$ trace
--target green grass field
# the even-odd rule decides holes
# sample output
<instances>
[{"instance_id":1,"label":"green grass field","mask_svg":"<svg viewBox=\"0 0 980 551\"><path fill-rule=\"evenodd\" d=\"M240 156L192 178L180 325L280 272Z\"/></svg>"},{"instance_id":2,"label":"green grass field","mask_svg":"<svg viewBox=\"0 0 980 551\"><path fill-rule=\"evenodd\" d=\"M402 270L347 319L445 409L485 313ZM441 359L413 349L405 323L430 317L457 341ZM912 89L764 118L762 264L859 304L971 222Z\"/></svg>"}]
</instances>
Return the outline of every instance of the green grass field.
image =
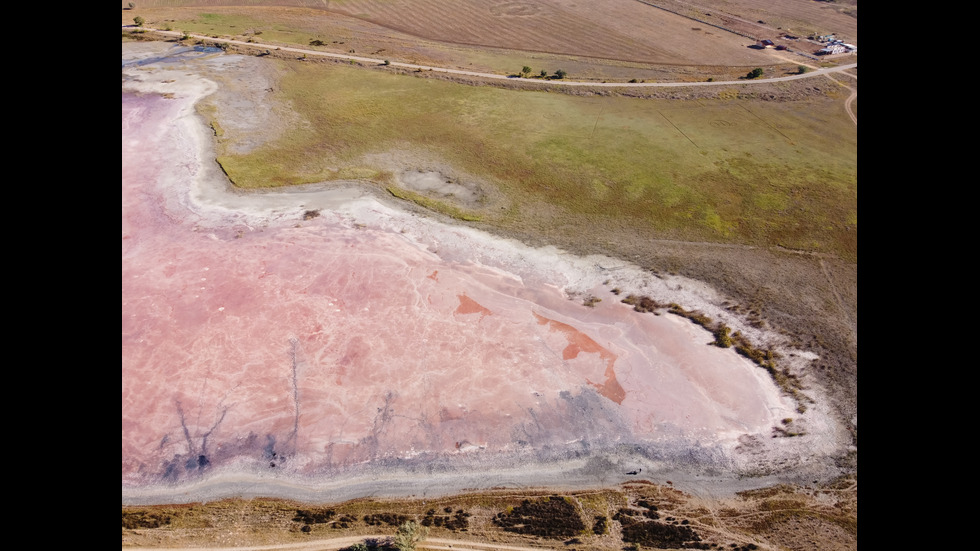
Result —
<instances>
[{"instance_id":1,"label":"green grass field","mask_svg":"<svg viewBox=\"0 0 980 551\"><path fill-rule=\"evenodd\" d=\"M549 204L558 219L597 223L616 221L651 230L650 236L705 241L768 245L831 253L856 261L856 130L835 98L819 97L800 102L769 102L745 100L658 100L605 96L581 97L555 93L475 87L342 65L287 62L289 70L281 83L281 97L311 124L289 130L282 139L245 156L220 155L219 161L236 184L245 187L279 186L351 178L374 180L383 187L382 168L366 165L360 159L366 154L408 149L452 165L497 187L509 200L510 208L480 215L484 221L508 230L546 222L535 205Z\"/></svg>"}]
</instances>

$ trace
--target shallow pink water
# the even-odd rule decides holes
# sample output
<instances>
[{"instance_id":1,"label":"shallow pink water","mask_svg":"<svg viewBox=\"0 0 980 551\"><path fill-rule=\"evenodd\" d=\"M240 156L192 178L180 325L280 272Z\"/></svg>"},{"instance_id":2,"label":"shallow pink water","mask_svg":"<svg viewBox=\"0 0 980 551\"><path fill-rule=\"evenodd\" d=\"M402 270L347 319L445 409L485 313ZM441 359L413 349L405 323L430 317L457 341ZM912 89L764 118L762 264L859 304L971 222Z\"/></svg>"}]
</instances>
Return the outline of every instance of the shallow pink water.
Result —
<instances>
[{"instance_id":1,"label":"shallow pink water","mask_svg":"<svg viewBox=\"0 0 980 551\"><path fill-rule=\"evenodd\" d=\"M501 268L445 259L399 233L371 226L359 227L333 213L252 230L203 224L200 214L181 210L168 198L196 174L196 152L189 142L175 139L174 120L187 101L123 95L122 248L122 471L124 484L154 482L241 460L298 473L386 458L499 453L542 447L610 446L622 442L715 444L734 441L741 434L767 434L783 405L765 373L730 351L704 345L713 339L707 332L677 317L635 313L607 291L595 309L566 298L556 286L530 284Z\"/></svg>"}]
</instances>

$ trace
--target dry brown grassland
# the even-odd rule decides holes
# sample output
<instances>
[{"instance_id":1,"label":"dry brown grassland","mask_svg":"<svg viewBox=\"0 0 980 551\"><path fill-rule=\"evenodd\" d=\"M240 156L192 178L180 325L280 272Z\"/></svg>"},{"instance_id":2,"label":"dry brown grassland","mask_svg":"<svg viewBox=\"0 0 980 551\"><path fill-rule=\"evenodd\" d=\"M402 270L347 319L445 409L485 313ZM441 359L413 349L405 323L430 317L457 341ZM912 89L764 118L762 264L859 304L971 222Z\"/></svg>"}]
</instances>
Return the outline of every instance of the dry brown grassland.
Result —
<instances>
[{"instance_id":1,"label":"dry brown grassland","mask_svg":"<svg viewBox=\"0 0 980 551\"><path fill-rule=\"evenodd\" d=\"M429 528L429 538L455 540L455 547L517 546L546 549L621 550L636 542L641 548L679 548L739 550L796 549L846 550L857 549L857 483L854 477L845 477L829 484L809 487L781 486L746 492L722 500L693 497L668 486L639 481L603 490L555 493L544 490L496 490L437 499L357 500L339 504L314 505L273 499L231 499L212 503L143 507L122 507L122 547L205 547L284 546L305 542L324 541L324 550L332 539L389 536L406 520L416 520ZM523 512L518 524L506 521Z\"/></svg>"}]
</instances>

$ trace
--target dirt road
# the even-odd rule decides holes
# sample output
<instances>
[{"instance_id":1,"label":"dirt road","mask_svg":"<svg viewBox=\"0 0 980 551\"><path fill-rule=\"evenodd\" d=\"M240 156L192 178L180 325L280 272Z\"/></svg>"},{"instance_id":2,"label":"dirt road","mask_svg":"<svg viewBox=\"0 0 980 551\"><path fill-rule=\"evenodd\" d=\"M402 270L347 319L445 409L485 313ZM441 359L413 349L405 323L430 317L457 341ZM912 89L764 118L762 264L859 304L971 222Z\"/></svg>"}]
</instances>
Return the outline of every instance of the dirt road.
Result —
<instances>
[{"instance_id":1,"label":"dirt road","mask_svg":"<svg viewBox=\"0 0 980 551\"><path fill-rule=\"evenodd\" d=\"M181 547L181 551L331 551L343 549L356 543L371 539L382 540L390 536L384 535L365 535L336 538L320 539L307 542L256 546L234 547ZM476 542L462 540L435 538L430 538L418 544L418 549L446 550L461 551L540 551L540 547L533 548L500 544ZM148 551L158 549L153 547L124 547L128 551Z\"/></svg>"},{"instance_id":2,"label":"dirt road","mask_svg":"<svg viewBox=\"0 0 980 551\"><path fill-rule=\"evenodd\" d=\"M848 64L835 67L817 69L806 73L773 78L745 80L701 82L648 82L634 83L557 80L547 80L539 78L523 78L514 76L454 69L389 61L382 59L296 48L279 46L221 38L213 38L201 35L186 34L190 38L256 49L275 49L281 52L292 52L300 55L324 57L377 65L387 65L391 67L416 71L431 71L457 75L544 85L635 88L711 86L781 82L821 76L845 71L857 67L857 63ZM144 30L167 36L178 37L186 36L182 32L158 30L144 27ZM121 29L135 31L136 27L127 24Z\"/></svg>"}]
</instances>

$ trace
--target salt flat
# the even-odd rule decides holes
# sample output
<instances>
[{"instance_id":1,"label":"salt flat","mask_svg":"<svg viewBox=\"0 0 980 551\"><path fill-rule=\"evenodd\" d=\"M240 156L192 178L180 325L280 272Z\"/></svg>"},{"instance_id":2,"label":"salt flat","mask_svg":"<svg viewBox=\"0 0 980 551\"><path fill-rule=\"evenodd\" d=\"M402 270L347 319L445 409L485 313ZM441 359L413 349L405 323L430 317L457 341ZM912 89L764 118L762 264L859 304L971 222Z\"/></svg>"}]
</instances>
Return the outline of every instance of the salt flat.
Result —
<instances>
[{"instance_id":1,"label":"salt flat","mask_svg":"<svg viewBox=\"0 0 980 551\"><path fill-rule=\"evenodd\" d=\"M304 498L438 492L505 485L599 484L680 469L704 480L726 480L776 463L824 469L821 458L836 453L844 431L819 407L809 408L807 435L792 439L770 438L782 419L799 416L763 370L728 349L710 346L710 333L677 316L636 313L610 292L612 288L668 299L724 320L720 296L705 285L681 278L658 278L618 259L577 256L552 248L537 249L461 226L449 225L405 210L361 182L341 182L282 191L245 193L234 190L214 162L210 131L194 111L194 103L219 87L208 72L233 71L244 80L256 59L186 51L179 59L125 66L123 90L122 263L122 472L124 501L173 501L197 491L207 496L276 494ZM172 54L167 44L123 44L124 60ZM581 298L591 295L604 299L590 307Z\"/></svg>"}]
</instances>

